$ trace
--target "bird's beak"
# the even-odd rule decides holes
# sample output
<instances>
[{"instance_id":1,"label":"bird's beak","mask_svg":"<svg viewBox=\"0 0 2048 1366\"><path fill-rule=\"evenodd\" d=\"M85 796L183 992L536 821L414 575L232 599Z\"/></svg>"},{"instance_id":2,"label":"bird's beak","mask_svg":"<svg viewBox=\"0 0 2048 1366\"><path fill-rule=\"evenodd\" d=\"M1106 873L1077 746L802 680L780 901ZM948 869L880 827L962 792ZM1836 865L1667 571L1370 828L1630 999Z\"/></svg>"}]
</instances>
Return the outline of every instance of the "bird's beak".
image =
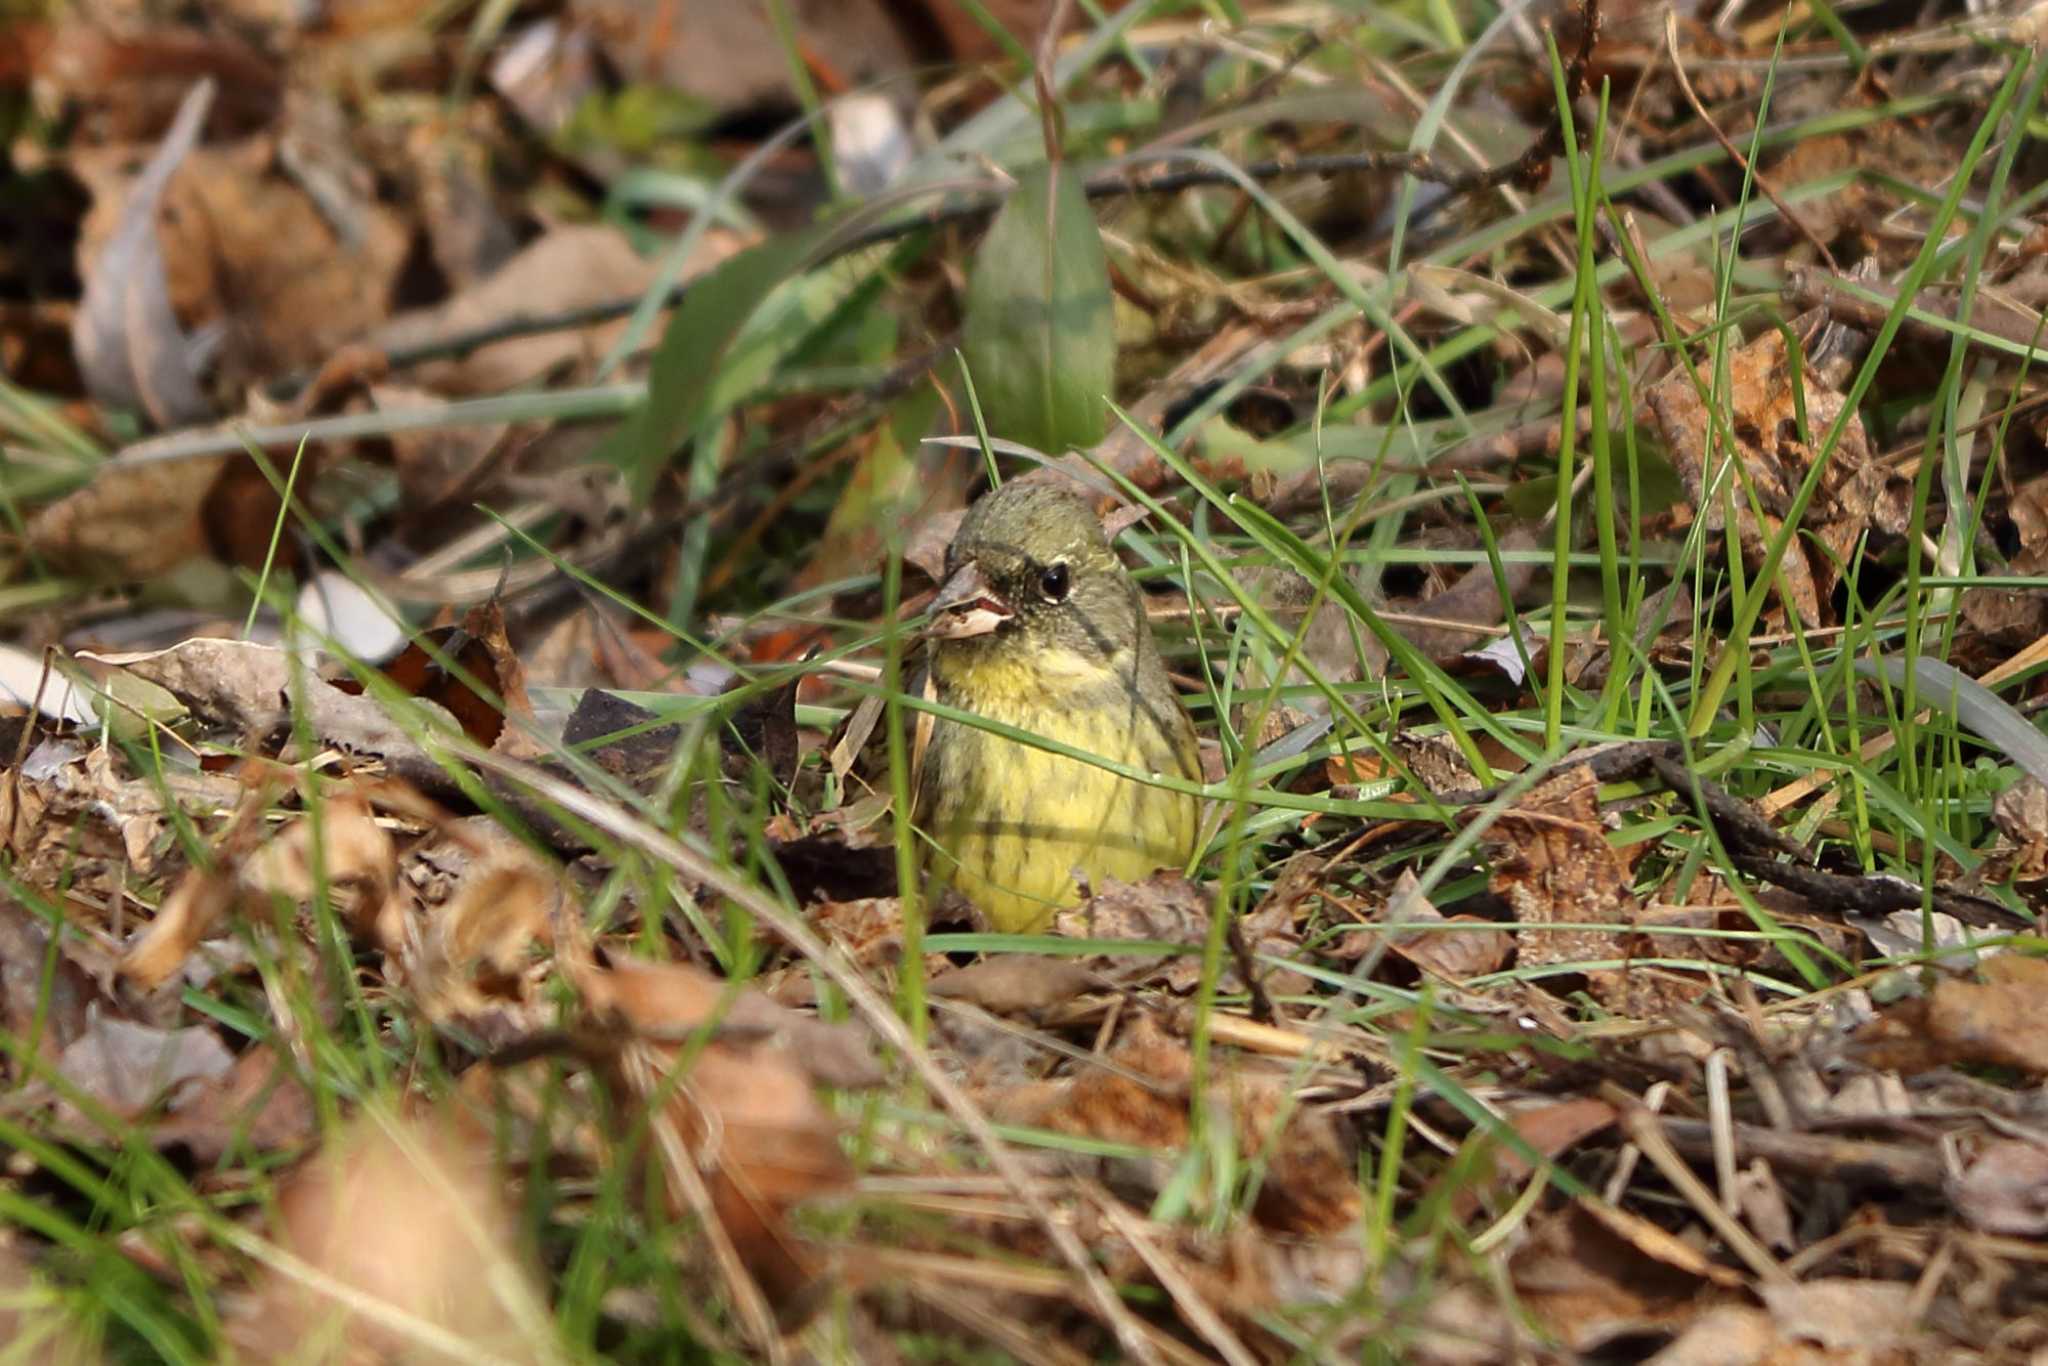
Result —
<instances>
[{"instance_id":1,"label":"bird's beak","mask_svg":"<svg viewBox=\"0 0 2048 1366\"><path fill-rule=\"evenodd\" d=\"M978 563L970 559L941 586L930 606L930 622L926 634L933 639L946 640L960 639L989 634L1013 616L1013 610L1008 602L989 585Z\"/></svg>"}]
</instances>

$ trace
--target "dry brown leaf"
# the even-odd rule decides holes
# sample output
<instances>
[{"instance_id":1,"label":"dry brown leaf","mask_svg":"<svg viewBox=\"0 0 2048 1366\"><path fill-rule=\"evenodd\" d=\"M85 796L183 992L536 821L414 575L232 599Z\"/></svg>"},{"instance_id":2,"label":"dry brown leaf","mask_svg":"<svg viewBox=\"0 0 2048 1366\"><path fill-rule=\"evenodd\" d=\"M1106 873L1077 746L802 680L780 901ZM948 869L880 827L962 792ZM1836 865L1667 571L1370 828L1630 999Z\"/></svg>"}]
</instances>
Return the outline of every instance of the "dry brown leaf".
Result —
<instances>
[{"instance_id":1,"label":"dry brown leaf","mask_svg":"<svg viewBox=\"0 0 2048 1366\"><path fill-rule=\"evenodd\" d=\"M1067 937L1106 940L1156 941L1197 946L1207 941L1214 899L1211 889L1176 872L1162 871L1136 884L1104 877L1087 900L1054 916L1054 932ZM1106 952L1081 961L1126 986L1155 982L1181 994L1196 989L1202 973L1201 957L1193 954L1162 958L1150 955L1135 959ZM1289 959L1299 952L1301 942L1291 929L1291 907L1270 902L1238 923L1251 952ZM1245 987L1234 960L1225 964L1223 990L1238 991Z\"/></svg>"},{"instance_id":2,"label":"dry brown leaf","mask_svg":"<svg viewBox=\"0 0 2048 1366\"><path fill-rule=\"evenodd\" d=\"M578 0L568 8L576 26L594 35L611 68L627 81L682 91L720 111L732 112L787 97L788 57L768 12L750 6L726 4L721 0L675 0L665 7L651 8L625 0ZM862 86L906 73L918 59L909 44L907 23L901 27L882 0L797 0L788 9L804 51L828 55L832 71L850 86Z\"/></svg>"},{"instance_id":3,"label":"dry brown leaf","mask_svg":"<svg viewBox=\"0 0 2048 1366\"><path fill-rule=\"evenodd\" d=\"M1645 398L1696 511L1711 530L1736 525L1746 562L1758 566L1815 457L1815 451L1799 439L1798 416L1782 334L1771 328L1730 356L1726 426L1717 431L1699 394L1713 391L1712 362L1676 371L1650 388ZM1815 551L1795 539L1781 561L1795 619L1809 626L1825 625L1828 596L1860 537L1872 527L1897 535L1905 531L1908 508L1882 465L1874 459L1860 418L1852 414L1805 510L1801 526L1821 542ZM1843 394L1819 384L1809 367L1805 367L1804 411L1808 432L1816 443L1844 409ZM1729 467L1722 431L1733 431L1740 470Z\"/></svg>"},{"instance_id":4,"label":"dry brown leaf","mask_svg":"<svg viewBox=\"0 0 2048 1366\"><path fill-rule=\"evenodd\" d=\"M1192 1065L1186 1046L1165 1033L1149 1014L1140 1014L1127 1025L1108 1058L1116 1068L1083 1066L1069 1079L1015 1088L987 1099L993 1116L1058 1132L1130 1145L1156 1153L1153 1171L1126 1175L1149 1183L1162 1178L1172 1156L1188 1144ZM1265 1072L1245 1064L1219 1066L1212 1060L1211 1093L1226 1100L1242 1153L1265 1158L1265 1178L1252 1213L1268 1229L1307 1235L1332 1234L1352 1226L1360 1209L1354 1159L1342 1137L1324 1114L1295 1103L1285 1072Z\"/></svg>"},{"instance_id":5,"label":"dry brown leaf","mask_svg":"<svg viewBox=\"0 0 2048 1366\"><path fill-rule=\"evenodd\" d=\"M1625 939L1619 931L1634 921L1638 909L1621 856L1608 844L1598 808L1597 780L1590 766L1581 764L1559 773L1535 787L1490 826L1483 837L1492 859L1491 890L1509 904L1517 922L1518 964L1523 967L1617 958L1624 953ZM1546 928L1556 924L1614 924L1618 930Z\"/></svg>"},{"instance_id":6,"label":"dry brown leaf","mask_svg":"<svg viewBox=\"0 0 2048 1366\"><path fill-rule=\"evenodd\" d=\"M1916 1336L1910 1287L1877 1279L1824 1278L1799 1282L1765 1282L1757 1289L1780 1332L1790 1340L1812 1343L1836 1353L1880 1354L1903 1352Z\"/></svg>"},{"instance_id":7,"label":"dry brown leaf","mask_svg":"<svg viewBox=\"0 0 2048 1366\"><path fill-rule=\"evenodd\" d=\"M1767 1312L1747 1305L1721 1305L1696 1319L1676 1340L1647 1360L1643 1366L1808 1366L1829 1366L1829 1360L1799 1352L1780 1335Z\"/></svg>"},{"instance_id":8,"label":"dry brown leaf","mask_svg":"<svg viewBox=\"0 0 2048 1366\"><path fill-rule=\"evenodd\" d=\"M288 654L276 647L199 637L156 652L80 657L118 666L169 691L207 731L238 743L272 734L286 720L293 685L302 719L318 742L360 757L384 760L387 770L430 782L443 771L379 698L347 692L294 666ZM456 719L432 699L413 698L429 724L456 730Z\"/></svg>"},{"instance_id":9,"label":"dry brown leaf","mask_svg":"<svg viewBox=\"0 0 2048 1366\"><path fill-rule=\"evenodd\" d=\"M90 482L40 510L29 522L29 541L36 551L62 569L105 579L140 580L161 574L209 550L200 515L207 496L230 457L219 456L128 465L116 459L98 466Z\"/></svg>"},{"instance_id":10,"label":"dry brown leaf","mask_svg":"<svg viewBox=\"0 0 2048 1366\"><path fill-rule=\"evenodd\" d=\"M927 988L932 997L970 1003L996 1014L1035 1015L1060 1006L1106 985L1093 969L1069 957L1025 954L1001 954L935 976Z\"/></svg>"},{"instance_id":11,"label":"dry brown leaf","mask_svg":"<svg viewBox=\"0 0 2048 1366\"><path fill-rule=\"evenodd\" d=\"M146 991L167 981L225 916L236 911L267 922L276 900L304 904L325 892L359 935L369 936L392 892L396 873L396 849L389 835L378 825L366 798L352 786L330 788L318 821L300 815L269 840L258 843L262 819L273 795L262 787L249 793L216 848L214 867L190 869L123 957L120 972Z\"/></svg>"},{"instance_id":12,"label":"dry brown leaf","mask_svg":"<svg viewBox=\"0 0 2048 1366\"><path fill-rule=\"evenodd\" d=\"M541 1027L552 1010L541 998L540 987L551 968L544 951L553 949L566 902L560 872L490 818L478 817L443 825L437 838L408 851L398 889L367 934L396 960L399 978L411 988L428 1018L445 1025L458 1022L489 1039L511 1037Z\"/></svg>"},{"instance_id":13,"label":"dry brown leaf","mask_svg":"<svg viewBox=\"0 0 2048 1366\"><path fill-rule=\"evenodd\" d=\"M93 1008L85 1031L65 1048L58 1062L58 1072L74 1087L119 1119L135 1119L164 1098L175 1108L187 1086L224 1079L234 1067L233 1059L212 1029L201 1027L162 1029L104 1015ZM90 1122L90 1113L82 1113L67 1100L59 1109L72 1123Z\"/></svg>"},{"instance_id":14,"label":"dry brown leaf","mask_svg":"<svg viewBox=\"0 0 2048 1366\"><path fill-rule=\"evenodd\" d=\"M1589 1096L1541 1103L1515 1109L1507 1116L1510 1128L1543 1158L1553 1159L1586 1138L1613 1124L1617 1113L1609 1104ZM1518 1149L1499 1143L1493 1153L1493 1186L1519 1187L1533 1171L1532 1163ZM1480 1183L1469 1182L1453 1191L1452 1206L1463 1220L1478 1209L1485 1192Z\"/></svg>"},{"instance_id":15,"label":"dry brown leaf","mask_svg":"<svg viewBox=\"0 0 2048 1366\"><path fill-rule=\"evenodd\" d=\"M1897 1002L1853 1036L1860 1058L1870 1065L1911 1076L1945 1066L1977 1064L2012 1067L2035 1076L2048 1075L2048 960L2007 953L1986 959L1980 968L1981 982L1943 978L1929 995Z\"/></svg>"},{"instance_id":16,"label":"dry brown leaf","mask_svg":"<svg viewBox=\"0 0 2048 1366\"><path fill-rule=\"evenodd\" d=\"M1959 1214L1973 1227L1991 1234L2037 1238L2048 1233L2048 1146L2022 1139L2001 1139L1990 1142L1971 1158L1960 1179L1953 1183L1948 1193Z\"/></svg>"},{"instance_id":17,"label":"dry brown leaf","mask_svg":"<svg viewBox=\"0 0 2048 1366\"><path fill-rule=\"evenodd\" d=\"M207 819L238 801L242 790L230 776L172 769L160 782L132 778L117 751L73 738L49 737L34 747L19 770L0 786L0 848L14 855L14 874L31 886L113 895L139 878L154 878L176 846L166 836L171 814L163 807L166 794L196 818Z\"/></svg>"},{"instance_id":18,"label":"dry brown leaf","mask_svg":"<svg viewBox=\"0 0 2048 1366\"><path fill-rule=\"evenodd\" d=\"M142 409L161 427L172 427L204 419L212 410L201 384L203 350L184 332L173 304L158 227L160 206L171 181L197 145L216 87L209 77L192 86L160 144L130 185L102 245L81 271L86 286L73 326L73 347L93 398L112 406Z\"/></svg>"},{"instance_id":19,"label":"dry brown leaf","mask_svg":"<svg viewBox=\"0 0 2048 1366\"><path fill-rule=\"evenodd\" d=\"M264 1152L296 1147L314 1138L317 1120L312 1096L299 1081L295 1070L282 1061L270 1044L257 1044L242 1053L227 1076L211 1078L189 1090L182 1102L150 1131L150 1140L159 1147L183 1146L200 1166L212 1166L229 1153L249 1150Z\"/></svg>"},{"instance_id":20,"label":"dry brown leaf","mask_svg":"<svg viewBox=\"0 0 2048 1366\"><path fill-rule=\"evenodd\" d=\"M200 637L183 641L161 650L135 653L82 654L80 658L120 668L169 691L203 723L238 737L267 735L284 721L293 668L291 658L278 648L246 641Z\"/></svg>"},{"instance_id":21,"label":"dry brown leaf","mask_svg":"<svg viewBox=\"0 0 2048 1366\"><path fill-rule=\"evenodd\" d=\"M522 1235L488 1136L445 1115L409 1121L378 1115L360 1118L287 1182L278 1198L277 1244L320 1279L296 1275L292 1264L266 1267L230 1334L242 1351L259 1360L300 1360L309 1344L337 1341L330 1360L447 1361L488 1355L502 1361L536 1361L544 1355L529 1329L546 1321L545 1301L532 1270L518 1256ZM399 1317L378 1316L357 1307L362 1300ZM328 1294L330 1284L348 1292L350 1300Z\"/></svg>"},{"instance_id":22,"label":"dry brown leaf","mask_svg":"<svg viewBox=\"0 0 2048 1366\"><path fill-rule=\"evenodd\" d=\"M1646 1256L1639 1242L1621 1236L1584 1203L1575 1202L1535 1222L1533 1238L1509 1260L1514 1286L1522 1304L1559 1343L1575 1353L1593 1352L1616 1339L1639 1333L1677 1331L1714 1305L1712 1287L1690 1268L1682 1268L1656 1256Z\"/></svg>"},{"instance_id":23,"label":"dry brown leaf","mask_svg":"<svg viewBox=\"0 0 2048 1366\"><path fill-rule=\"evenodd\" d=\"M1387 950L1431 977L1456 984L1503 967L1515 945L1512 936L1493 922L1469 915L1447 917L1416 890L1419 884L1412 870L1405 868L1386 898L1386 914L1400 917L1380 927L1367 926L1347 935L1340 956L1354 960L1368 956L1383 942ZM1456 931L1437 927L1460 926Z\"/></svg>"},{"instance_id":24,"label":"dry brown leaf","mask_svg":"<svg viewBox=\"0 0 2048 1366\"><path fill-rule=\"evenodd\" d=\"M817 1263L789 1234L785 1218L792 1205L850 1186L854 1171L839 1141L839 1125L815 1094L821 1078L879 1080L862 1041L858 1057L841 1031L782 1008L757 992L726 983L685 965L619 960L609 966L578 962L570 971L601 1034L628 1034L609 1062L615 1084L643 1103L662 1102L654 1130L676 1209L716 1222L711 1243L742 1313L757 1333L770 1330L761 1317L771 1308L784 1323L801 1321L816 1307ZM699 1048L651 1040L679 1040L714 1024L719 1032Z\"/></svg>"},{"instance_id":25,"label":"dry brown leaf","mask_svg":"<svg viewBox=\"0 0 2048 1366\"><path fill-rule=\"evenodd\" d=\"M289 122L262 136L194 149L163 192L164 215L152 224L159 242L170 307L190 326L218 325L221 336L220 370L224 384L233 389L282 370L315 366L383 320L408 248L408 231L396 212L362 193L366 171L350 163L345 146L312 153L303 127ZM126 151L116 148L74 153L69 165L95 192L94 208L82 228L80 254L89 260L115 221L126 221ZM318 163L340 157L337 167Z\"/></svg>"},{"instance_id":26,"label":"dry brown leaf","mask_svg":"<svg viewBox=\"0 0 2048 1366\"><path fill-rule=\"evenodd\" d=\"M534 241L483 281L439 305L394 318L374 334L373 343L386 350L418 347L458 332L467 332L511 319L567 310L643 293L653 281L655 266L638 255L618 232L605 226L564 227ZM584 330L557 330L496 342L455 359L428 362L414 368L414 382L444 395L497 394L530 384L565 364L594 361L613 343L625 324L615 323ZM713 229L687 273L706 271L736 248L731 234Z\"/></svg>"},{"instance_id":27,"label":"dry brown leaf","mask_svg":"<svg viewBox=\"0 0 2048 1366\"><path fill-rule=\"evenodd\" d=\"M716 1022L721 1040L774 1045L794 1059L816 1084L855 1089L879 1085L886 1078L874 1059L865 1032L853 1024L829 1024L779 1005L755 989L740 987L685 964L663 963L615 955L608 966L589 964L571 967L571 976L592 1015L655 1041L677 1042Z\"/></svg>"}]
</instances>

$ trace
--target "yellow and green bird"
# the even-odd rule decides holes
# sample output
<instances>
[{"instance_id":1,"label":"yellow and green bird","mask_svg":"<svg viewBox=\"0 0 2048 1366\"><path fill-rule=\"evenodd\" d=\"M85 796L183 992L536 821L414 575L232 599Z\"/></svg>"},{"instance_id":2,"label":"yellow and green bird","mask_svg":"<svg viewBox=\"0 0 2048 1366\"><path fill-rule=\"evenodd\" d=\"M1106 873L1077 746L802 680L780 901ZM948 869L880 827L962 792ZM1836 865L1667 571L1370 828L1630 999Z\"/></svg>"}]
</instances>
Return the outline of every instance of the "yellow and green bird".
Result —
<instances>
[{"instance_id":1,"label":"yellow and green bird","mask_svg":"<svg viewBox=\"0 0 2048 1366\"><path fill-rule=\"evenodd\" d=\"M1163 665L1145 617L1140 592L1116 556L1087 500L1051 484L1013 482L984 497L969 510L946 554L946 578L931 607L929 681L937 701L1151 775L1199 782L1200 768L1195 732ZM1035 932L1078 896L1076 878L1137 880L1158 868L1184 866L1195 853L1201 819L1200 799L941 717L934 724L917 776L917 819L937 845L933 885L957 887L1002 932Z\"/></svg>"}]
</instances>

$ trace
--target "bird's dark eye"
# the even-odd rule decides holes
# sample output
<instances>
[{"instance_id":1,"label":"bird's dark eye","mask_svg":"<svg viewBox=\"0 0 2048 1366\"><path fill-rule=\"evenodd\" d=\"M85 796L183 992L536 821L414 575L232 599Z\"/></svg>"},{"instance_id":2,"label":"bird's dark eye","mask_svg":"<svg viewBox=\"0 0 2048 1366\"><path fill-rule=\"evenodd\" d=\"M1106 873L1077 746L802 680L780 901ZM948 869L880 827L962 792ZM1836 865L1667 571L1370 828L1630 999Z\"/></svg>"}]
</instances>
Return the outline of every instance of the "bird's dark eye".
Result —
<instances>
[{"instance_id":1,"label":"bird's dark eye","mask_svg":"<svg viewBox=\"0 0 2048 1366\"><path fill-rule=\"evenodd\" d=\"M1048 601L1057 602L1065 600L1070 588L1070 567L1064 563L1056 563L1045 568L1042 572L1040 584L1041 590Z\"/></svg>"}]
</instances>

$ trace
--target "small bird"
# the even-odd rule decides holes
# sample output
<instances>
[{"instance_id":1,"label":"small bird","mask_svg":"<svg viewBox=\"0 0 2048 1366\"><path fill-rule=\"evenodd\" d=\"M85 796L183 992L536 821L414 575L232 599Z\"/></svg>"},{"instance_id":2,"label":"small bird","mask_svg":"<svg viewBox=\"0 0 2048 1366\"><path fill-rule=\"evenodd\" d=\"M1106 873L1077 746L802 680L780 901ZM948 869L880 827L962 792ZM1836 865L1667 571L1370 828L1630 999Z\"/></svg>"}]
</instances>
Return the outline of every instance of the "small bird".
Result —
<instances>
[{"instance_id":1,"label":"small bird","mask_svg":"<svg viewBox=\"0 0 2048 1366\"><path fill-rule=\"evenodd\" d=\"M1043 483L1012 482L972 506L946 553L946 578L932 605L928 668L937 701L1154 775L1199 782L1200 765L1194 728L1170 681L1144 616L1140 592L1118 560L1088 502L1073 492ZM937 846L933 886L958 888L1001 932L1037 932L1077 896L1077 877L1138 879L1163 866L1183 866L1194 856L1200 823L1200 799L941 717L935 721L917 776L916 817Z\"/></svg>"}]
</instances>

